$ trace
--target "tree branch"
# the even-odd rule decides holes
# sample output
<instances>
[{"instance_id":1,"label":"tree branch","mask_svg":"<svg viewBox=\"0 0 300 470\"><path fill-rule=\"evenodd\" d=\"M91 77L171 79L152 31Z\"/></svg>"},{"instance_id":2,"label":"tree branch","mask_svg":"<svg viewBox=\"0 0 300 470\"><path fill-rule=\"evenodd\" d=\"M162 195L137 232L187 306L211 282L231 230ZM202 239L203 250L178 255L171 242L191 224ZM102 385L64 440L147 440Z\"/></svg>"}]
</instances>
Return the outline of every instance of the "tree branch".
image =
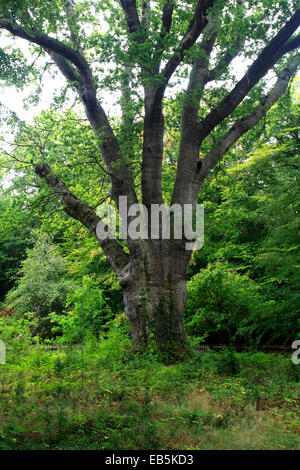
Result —
<instances>
[{"instance_id":1,"label":"tree branch","mask_svg":"<svg viewBox=\"0 0 300 470\"><path fill-rule=\"evenodd\" d=\"M125 268L128 263L128 258L121 245L114 239L108 239L102 240L97 237L96 229L99 223L102 225L103 229L107 227L93 209L85 203L77 198L66 186L51 170L48 164L37 164L35 167L35 172L39 177L43 178L56 197L61 201L64 211L73 218L81 222L97 240L116 272L119 273Z\"/></svg>"},{"instance_id":2,"label":"tree branch","mask_svg":"<svg viewBox=\"0 0 300 470\"><path fill-rule=\"evenodd\" d=\"M217 36L217 32L215 29L215 25L210 20L205 31L205 36L199 46L199 57L194 63L190 74L185 101L182 110L182 117L181 119L183 127L187 126L195 122L198 116L199 104L205 86L209 80L210 75L209 68L209 60Z\"/></svg>"},{"instance_id":3,"label":"tree branch","mask_svg":"<svg viewBox=\"0 0 300 470\"><path fill-rule=\"evenodd\" d=\"M178 50L168 62L165 67L162 73L166 80L168 82L178 66L182 62L185 52L196 42L203 30L207 26L207 21L206 17L208 9L214 4L214 0L198 0L195 7L194 17L190 24L188 29L186 33L181 41L179 45Z\"/></svg>"},{"instance_id":4,"label":"tree branch","mask_svg":"<svg viewBox=\"0 0 300 470\"><path fill-rule=\"evenodd\" d=\"M173 11L173 5L169 0L164 4L163 8L162 25L161 37L163 38L167 32L168 33L170 31L172 23Z\"/></svg>"},{"instance_id":5,"label":"tree branch","mask_svg":"<svg viewBox=\"0 0 300 470\"><path fill-rule=\"evenodd\" d=\"M283 54L287 53L288 52L292 51L299 47L300 47L300 35L298 35L298 36L291 40L287 42L283 48Z\"/></svg>"},{"instance_id":6,"label":"tree branch","mask_svg":"<svg viewBox=\"0 0 300 470\"><path fill-rule=\"evenodd\" d=\"M263 50L259 56L250 67L245 75L219 105L212 111L197 125L191 125L187 127L182 126L181 133L181 141L176 178L172 199L172 204L177 203L191 203L195 202L195 191L190 183L194 179L197 169L199 152L202 141L210 134L212 130L234 111L253 87L271 68L285 53L284 48L287 42L297 29L300 23L300 9L296 12L285 25Z\"/></svg>"},{"instance_id":7,"label":"tree branch","mask_svg":"<svg viewBox=\"0 0 300 470\"><path fill-rule=\"evenodd\" d=\"M88 118L92 126L97 137L100 137L100 147L107 169L113 176L111 177L112 189L112 197L117 204L120 195L127 195L130 205L136 202L136 194L134 189L133 178L126 164L123 160L120 150L118 142L104 110L98 100L91 70L87 61L82 55L71 47L55 39L44 34L31 30L29 33L19 26L15 26L11 22L4 20L0 20L0 28L4 28L14 35L41 46L48 52L60 70L66 78L78 84L76 88L83 104ZM68 62L69 61L78 69L79 76Z\"/></svg>"},{"instance_id":8,"label":"tree branch","mask_svg":"<svg viewBox=\"0 0 300 470\"><path fill-rule=\"evenodd\" d=\"M242 49L244 44L244 42L240 37L236 42L236 47L234 51L227 51L215 66L209 73L208 82L213 81L211 80L216 80L220 74L224 69L228 69L228 68L231 63L237 56Z\"/></svg>"},{"instance_id":9,"label":"tree branch","mask_svg":"<svg viewBox=\"0 0 300 470\"><path fill-rule=\"evenodd\" d=\"M187 32L181 42L179 47L179 51L172 57L166 66L163 73L165 80L163 84L154 88L149 86L145 90L145 109L142 170L142 183L143 203L148 207L154 203L162 204L162 194L161 173L163 154L164 119L162 107L162 101L167 84L173 73L182 60L185 52L195 43L207 23L205 16L208 9L214 2L214 0L198 0L196 4L194 15ZM165 6L165 17L170 23L170 19L171 12L170 5Z\"/></svg>"},{"instance_id":10,"label":"tree branch","mask_svg":"<svg viewBox=\"0 0 300 470\"><path fill-rule=\"evenodd\" d=\"M217 23L218 19L208 17L208 24L205 29L204 36L199 48L202 56L194 62L193 67L190 74L187 92L188 97L187 102L183 107L182 119L183 125L188 125L198 117L198 112L200 100L203 94L203 90L207 83L216 78L224 66L228 67L231 62L238 54L244 45L245 39L240 37L235 37L235 50L234 51L227 50L226 52L214 69L209 71L209 62L211 54L217 38L218 27ZM244 10L244 0L239 0L240 8L239 14L243 14Z\"/></svg>"},{"instance_id":11,"label":"tree branch","mask_svg":"<svg viewBox=\"0 0 300 470\"><path fill-rule=\"evenodd\" d=\"M197 184L201 183L210 171L227 151L227 150L239 140L241 136L247 132L255 126L282 95L286 90L291 79L295 74L300 63L300 57L296 60L293 59L289 65L280 73L275 84L268 94L266 94L261 101L263 103L247 116L238 120L229 130L219 143L219 144L212 149L201 162L202 162L201 171L194 177Z\"/></svg>"},{"instance_id":12,"label":"tree branch","mask_svg":"<svg viewBox=\"0 0 300 470\"><path fill-rule=\"evenodd\" d=\"M138 16L136 4L136 0L120 0L120 2L124 12L129 31L131 33L137 32L140 27L140 21Z\"/></svg>"},{"instance_id":13,"label":"tree branch","mask_svg":"<svg viewBox=\"0 0 300 470\"><path fill-rule=\"evenodd\" d=\"M65 8L69 26L70 31L70 35L73 45L76 49L79 49L79 40L78 36L73 27L73 26L69 20L72 20L72 16L74 15L74 1L72 0L68 0L65 4Z\"/></svg>"},{"instance_id":14,"label":"tree branch","mask_svg":"<svg viewBox=\"0 0 300 470\"><path fill-rule=\"evenodd\" d=\"M199 142L203 141L217 125L233 112L236 107L240 104L248 93L254 86L286 52L285 49L286 43L300 25L300 10L296 10L298 11L288 20L286 24L264 49L250 67L247 72L230 93L226 97L199 125Z\"/></svg>"},{"instance_id":15,"label":"tree branch","mask_svg":"<svg viewBox=\"0 0 300 470\"><path fill-rule=\"evenodd\" d=\"M244 46L245 42L245 36L236 36L234 43L233 48L228 48L217 64L215 65L214 69L211 70L208 78L208 82L217 79L219 75L224 69L228 67L233 60L237 56ZM243 15L245 11L245 0L239 0L238 2L240 10L240 14Z\"/></svg>"},{"instance_id":16,"label":"tree branch","mask_svg":"<svg viewBox=\"0 0 300 470\"><path fill-rule=\"evenodd\" d=\"M68 61L62 56L56 53L51 50L46 50L46 51L55 63L65 78L71 82L73 82L78 85L83 85L83 81L81 77L70 63L69 61Z\"/></svg>"},{"instance_id":17,"label":"tree branch","mask_svg":"<svg viewBox=\"0 0 300 470\"><path fill-rule=\"evenodd\" d=\"M60 41L45 34L36 32L32 30L28 32L18 25L13 25L10 21L4 20L0 20L0 28L5 29L15 36L19 37L26 40L30 42L41 46L46 50L50 50L62 56L69 61L78 69L79 73L85 77L90 79L90 74L86 72L88 72L89 68L87 63L85 59L76 51L71 47L65 44Z\"/></svg>"},{"instance_id":18,"label":"tree branch","mask_svg":"<svg viewBox=\"0 0 300 470\"><path fill-rule=\"evenodd\" d=\"M161 31L154 48L153 55L153 64L152 73L159 74L161 62L163 54L164 48L164 39L166 35L170 30L172 25L173 10L174 8L172 3L169 0L163 5L162 23Z\"/></svg>"},{"instance_id":19,"label":"tree branch","mask_svg":"<svg viewBox=\"0 0 300 470\"><path fill-rule=\"evenodd\" d=\"M141 24L146 28L147 28L148 14L149 11L151 7L150 2L150 0L143 0L142 5L142 19Z\"/></svg>"}]
</instances>

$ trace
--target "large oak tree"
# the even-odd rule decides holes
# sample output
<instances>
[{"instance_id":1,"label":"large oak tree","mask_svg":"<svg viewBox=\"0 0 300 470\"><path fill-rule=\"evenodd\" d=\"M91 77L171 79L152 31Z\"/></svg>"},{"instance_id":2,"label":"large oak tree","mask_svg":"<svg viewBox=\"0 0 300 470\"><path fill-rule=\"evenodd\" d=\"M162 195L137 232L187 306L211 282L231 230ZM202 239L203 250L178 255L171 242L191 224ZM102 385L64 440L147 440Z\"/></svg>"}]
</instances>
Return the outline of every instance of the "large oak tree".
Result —
<instances>
[{"instance_id":1,"label":"large oak tree","mask_svg":"<svg viewBox=\"0 0 300 470\"><path fill-rule=\"evenodd\" d=\"M300 60L295 51L300 44L296 31L300 24L300 12L295 1L277 3L269 0L193 0L189 1L169 0L131 0L91 1L40 0L35 2L9 0L0 2L0 27L5 35L21 38L48 55L82 103L87 117L97 137L99 156L111 181L110 197L118 208L120 196L127 196L128 206L140 202L148 209L154 204L164 204L162 167L166 154L166 134L169 130L166 118L166 109L171 104L180 109L180 120L171 124L174 135L172 142L177 161L171 203L196 205L202 183L222 157L242 136L256 125L286 90L299 65ZM125 244L116 239L98 240L96 231L97 225L105 225L93 208L73 194L54 172L46 161L36 161L35 170L61 202L66 213L83 224L97 240L117 274L124 293L124 304L131 326L131 336L135 348L145 348L153 338L164 360L169 361L184 357L189 351L183 319L187 296L185 275L192 251L186 249L186 239L128 239ZM100 96L102 88L119 90L121 115L118 128L102 107ZM238 80L234 74L240 75L246 61L250 65ZM9 53L1 51L3 57L9 61Z\"/></svg>"}]
</instances>

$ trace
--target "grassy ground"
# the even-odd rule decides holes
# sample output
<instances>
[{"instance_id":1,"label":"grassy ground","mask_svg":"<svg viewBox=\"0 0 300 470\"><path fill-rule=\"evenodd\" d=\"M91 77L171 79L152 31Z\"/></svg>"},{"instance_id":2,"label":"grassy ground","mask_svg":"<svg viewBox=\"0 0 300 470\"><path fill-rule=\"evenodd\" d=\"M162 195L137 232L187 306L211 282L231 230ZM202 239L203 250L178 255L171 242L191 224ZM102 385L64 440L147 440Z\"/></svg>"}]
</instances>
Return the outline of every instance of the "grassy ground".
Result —
<instances>
[{"instance_id":1,"label":"grassy ground","mask_svg":"<svg viewBox=\"0 0 300 470\"><path fill-rule=\"evenodd\" d=\"M19 349L15 345L8 352L6 365L0 365L0 449L150 449L300 449L299 366L292 365L290 357L263 353L246 353L234 354L229 351L218 353L205 353L183 363L166 367L148 355L136 356L131 353L129 339L119 330L112 331L108 340L86 345L84 349L84 366L82 375L81 348L50 351L38 347Z\"/></svg>"}]
</instances>

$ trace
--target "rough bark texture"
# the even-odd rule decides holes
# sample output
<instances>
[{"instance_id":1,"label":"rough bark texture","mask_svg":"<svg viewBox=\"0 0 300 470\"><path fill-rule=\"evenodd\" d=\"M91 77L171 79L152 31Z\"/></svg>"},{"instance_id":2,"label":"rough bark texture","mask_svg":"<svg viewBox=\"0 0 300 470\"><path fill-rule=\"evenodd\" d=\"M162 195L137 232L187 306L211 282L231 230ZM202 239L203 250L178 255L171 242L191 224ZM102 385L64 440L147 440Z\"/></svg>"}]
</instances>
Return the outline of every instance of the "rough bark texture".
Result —
<instances>
[{"instance_id":1,"label":"rough bark texture","mask_svg":"<svg viewBox=\"0 0 300 470\"><path fill-rule=\"evenodd\" d=\"M145 347L155 348L164 362L169 363L179 360L188 355L190 350L184 327L184 312L187 296L187 290L184 269L175 269L172 257L168 253L168 249L165 245L166 241L159 241L156 247L148 248L142 259L132 260L119 276L120 283L124 291L124 304L131 326L130 336L136 349L145 349Z\"/></svg>"}]
</instances>

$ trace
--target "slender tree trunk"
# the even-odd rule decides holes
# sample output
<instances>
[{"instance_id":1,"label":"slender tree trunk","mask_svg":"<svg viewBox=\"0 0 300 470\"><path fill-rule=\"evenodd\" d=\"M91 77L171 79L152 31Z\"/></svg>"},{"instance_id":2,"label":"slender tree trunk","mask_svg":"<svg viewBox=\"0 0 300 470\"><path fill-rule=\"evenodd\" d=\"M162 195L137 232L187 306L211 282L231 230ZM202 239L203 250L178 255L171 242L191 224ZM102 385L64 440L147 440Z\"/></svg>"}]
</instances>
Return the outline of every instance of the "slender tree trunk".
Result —
<instances>
[{"instance_id":1,"label":"slender tree trunk","mask_svg":"<svg viewBox=\"0 0 300 470\"><path fill-rule=\"evenodd\" d=\"M146 257L142 260L134 260L129 263L120 281L124 291L124 300L125 310L131 325L130 337L136 350L148 348L156 350L162 360L166 363L172 363L189 355L190 349L184 326L184 312L187 296L187 290L184 270L175 267L171 255L154 256L152 251L152 256Z\"/></svg>"}]
</instances>

